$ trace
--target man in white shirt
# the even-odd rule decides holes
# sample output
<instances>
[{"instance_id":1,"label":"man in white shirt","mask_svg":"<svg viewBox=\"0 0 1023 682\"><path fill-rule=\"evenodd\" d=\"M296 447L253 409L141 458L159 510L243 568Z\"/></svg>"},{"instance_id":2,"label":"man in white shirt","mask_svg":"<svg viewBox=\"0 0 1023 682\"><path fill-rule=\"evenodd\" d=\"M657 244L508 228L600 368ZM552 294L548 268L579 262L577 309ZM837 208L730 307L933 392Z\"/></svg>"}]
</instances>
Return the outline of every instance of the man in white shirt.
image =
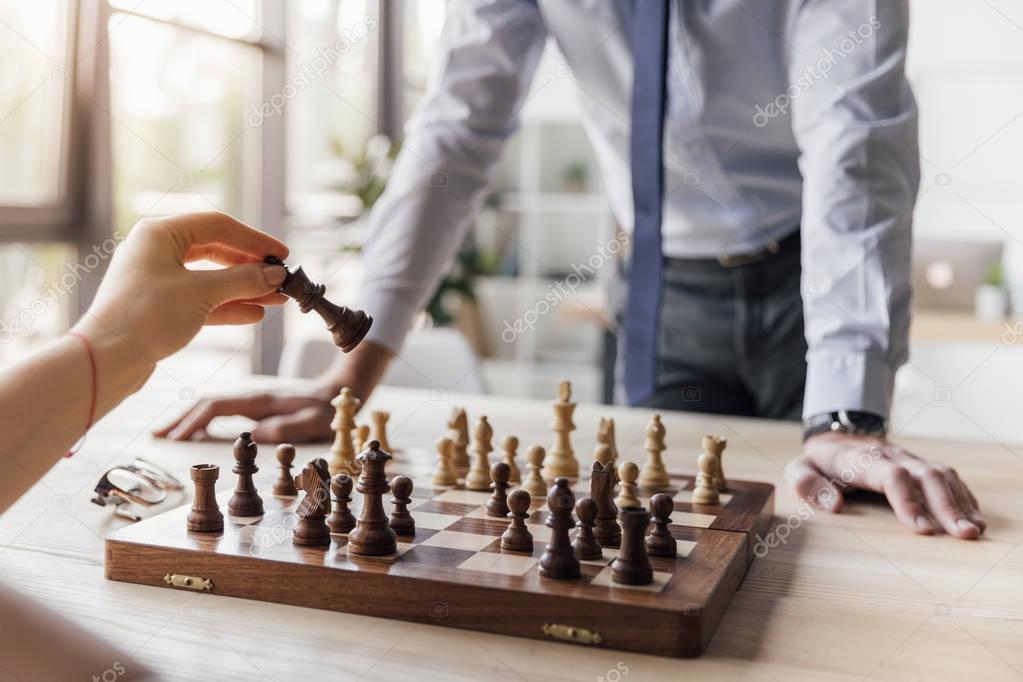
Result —
<instances>
[{"instance_id":1,"label":"man in white shirt","mask_svg":"<svg viewBox=\"0 0 1023 682\"><path fill-rule=\"evenodd\" d=\"M376 320L365 343L324 377L319 392L301 396L266 394L203 402L159 434L188 439L218 414L244 414L261 420L254 435L270 441L328 436L329 399L342 384L368 397L462 242L507 139L512 135L548 37L552 37L579 87L584 122L603 172L611 209L631 240L618 303L623 374L620 389L628 404L804 420L804 452L786 470L801 496L837 512L845 487L884 492L900 521L918 533L944 532L973 539L985 529L974 497L952 469L920 459L886 440L895 371L906 361L910 306L911 217L919 176L915 102L904 76L908 15L906 1L797 0L757 3L746 0L460 0L451 3L431 85L412 122L386 192L373 210L361 304Z\"/></svg>"}]
</instances>

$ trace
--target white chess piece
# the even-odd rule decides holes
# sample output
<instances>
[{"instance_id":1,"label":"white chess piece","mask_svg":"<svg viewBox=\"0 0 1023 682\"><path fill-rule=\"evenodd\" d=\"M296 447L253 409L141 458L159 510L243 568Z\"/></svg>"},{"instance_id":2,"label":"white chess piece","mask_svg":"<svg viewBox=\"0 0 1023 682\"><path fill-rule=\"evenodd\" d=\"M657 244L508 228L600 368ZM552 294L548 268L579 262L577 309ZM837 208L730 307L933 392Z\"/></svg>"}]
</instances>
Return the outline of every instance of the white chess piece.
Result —
<instances>
[{"instance_id":1,"label":"white chess piece","mask_svg":"<svg viewBox=\"0 0 1023 682\"><path fill-rule=\"evenodd\" d=\"M492 481L490 472L489 453L493 451L492 443L493 430L486 416L481 416L474 430L473 454L474 458L470 469L465 480L465 486L468 490L481 491L489 491Z\"/></svg>"},{"instance_id":2,"label":"white chess piece","mask_svg":"<svg viewBox=\"0 0 1023 682\"><path fill-rule=\"evenodd\" d=\"M545 498L548 491L545 483L541 476L541 469L545 455L544 448L535 444L527 450L526 461L526 467L527 473L520 487L530 493L533 498Z\"/></svg>"},{"instance_id":3,"label":"white chess piece","mask_svg":"<svg viewBox=\"0 0 1023 682\"><path fill-rule=\"evenodd\" d=\"M453 441L449 438L443 437L438 440L436 445L437 455L437 465L433 473L432 481L434 485L443 486L453 486L457 484L457 474L453 465Z\"/></svg>"},{"instance_id":4,"label":"white chess piece","mask_svg":"<svg viewBox=\"0 0 1023 682\"><path fill-rule=\"evenodd\" d=\"M636 493L637 486L636 481L639 474L639 468L634 462L626 461L620 464L618 468L618 476L622 484L622 489L615 499L615 503L620 509L642 507Z\"/></svg>"}]
</instances>

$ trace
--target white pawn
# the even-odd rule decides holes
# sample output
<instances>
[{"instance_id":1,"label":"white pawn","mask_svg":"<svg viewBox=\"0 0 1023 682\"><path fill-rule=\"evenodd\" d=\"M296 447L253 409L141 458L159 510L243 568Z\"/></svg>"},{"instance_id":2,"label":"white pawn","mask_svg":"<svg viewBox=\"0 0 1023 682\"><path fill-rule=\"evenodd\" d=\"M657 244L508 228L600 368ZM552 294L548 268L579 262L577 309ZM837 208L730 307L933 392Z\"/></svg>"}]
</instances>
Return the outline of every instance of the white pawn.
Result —
<instances>
[{"instance_id":1,"label":"white pawn","mask_svg":"<svg viewBox=\"0 0 1023 682\"><path fill-rule=\"evenodd\" d=\"M453 441L449 438L443 437L438 440L436 445L437 455L437 465L433 473L432 484L440 486L453 486L457 484L457 474L453 465Z\"/></svg>"},{"instance_id":2,"label":"white pawn","mask_svg":"<svg viewBox=\"0 0 1023 682\"><path fill-rule=\"evenodd\" d=\"M545 451L543 447L534 444L527 452L526 459L526 465L527 473L520 487L529 493L534 499L539 498L544 498L548 492L547 487L540 473L545 455Z\"/></svg>"},{"instance_id":3,"label":"white pawn","mask_svg":"<svg viewBox=\"0 0 1023 682\"><path fill-rule=\"evenodd\" d=\"M466 489L476 491L490 491L492 480L490 470L489 453L493 451L492 441L493 430L486 416L480 416L474 431L473 452L475 456L465 480Z\"/></svg>"},{"instance_id":4,"label":"white pawn","mask_svg":"<svg viewBox=\"0 0 1023 682\"><path fill-rule=\"evenodd\" d=\"M369 425L365 424L361 424L356 427L356 449L359 454L364 450L366 445L369 441L370 431Z\"/></svg>"},{"instance_id":5,"label":"white pawn","mask_svg":"<svg viewBox=\"0 0 1023 682\"><path fill-rule=\"evenodd\" d=\"M514 436L507 436L502 440L503 460L509 467L510 470L509 483L519 483L521 479L520 471L515 459L516 454L519 444L519 439Z\"/></svg>"},{"instance_id":6,"label":"white pawn","mask_svg":"<svg viewBox=\"0 0 1023 682\"><path fill-rule=\"evenodd\" d=\"M718 490L714 484L714 476L720 463L717 456L711 449L705 449L698 459L698 472L695 483L693 495L693 503L701 505L718 505L720 501Z\"/></svg>"},{"instance_id":7,"label":"white pawn","mask_svg":"<svg viewBox=\"0 0 1023 682\"><path fill-rule=\"evenodd\" d=\"M615 504L620 509L640 507L642 506L637 496L637 486L636 481L639 474L639 468L634 462L626 461L620 464L618 468L618 476L622 484L622 488L619 494L615 499Z\"/></svg>"}]
</instances>

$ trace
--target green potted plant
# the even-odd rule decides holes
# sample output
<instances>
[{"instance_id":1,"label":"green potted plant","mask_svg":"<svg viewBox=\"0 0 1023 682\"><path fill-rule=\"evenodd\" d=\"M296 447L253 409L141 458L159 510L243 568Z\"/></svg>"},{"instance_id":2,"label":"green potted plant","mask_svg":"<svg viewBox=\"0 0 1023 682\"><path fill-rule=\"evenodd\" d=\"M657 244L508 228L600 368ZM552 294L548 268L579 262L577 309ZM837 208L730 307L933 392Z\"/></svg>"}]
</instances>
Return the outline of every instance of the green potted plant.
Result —
<instances>
[{"instance_id":1,"label":"green potted plant","mask_svg":"<svg viewBox=\"0 0 1023 682\"><path fill-rule=\"evenodd\" d=\"M986 277L985 284L979 287L975 295L975 313L978 320L990 324L999 324L1005 320L1009 311L1009 293L1005 285L1004 271L1001 263L993 263L989 269Z\"/></svg>"}]
</instances>

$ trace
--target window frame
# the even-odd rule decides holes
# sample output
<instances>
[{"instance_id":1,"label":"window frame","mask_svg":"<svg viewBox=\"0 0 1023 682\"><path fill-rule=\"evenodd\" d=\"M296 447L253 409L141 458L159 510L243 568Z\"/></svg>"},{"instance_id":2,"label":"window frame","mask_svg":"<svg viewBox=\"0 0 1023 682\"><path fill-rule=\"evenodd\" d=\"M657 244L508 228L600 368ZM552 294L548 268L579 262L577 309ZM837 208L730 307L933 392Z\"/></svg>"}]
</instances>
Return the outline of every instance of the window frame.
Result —
<instances>
[{"instance_id":1,"label":"window frame","mask_svg":"<svg viewBox=\"0 0 1023 682\"><path fill-rule=\"evenodd\" d=\"M61 142L58 159L57 195L53 201L35 204L11 204L0 202L0 243L25 242L67 241L73 237L73 217L78 200L75 184L72 179L75 162L75 149L74 102L78 70L68 68L68 64L73 58L77 63L80 10L79 0L69 0L67 13L60 24L64 34L62 53L62 62L51 64L51 68L60 67L65 71L60 117L61 131Z\"/></svg>"}]
</instances>

